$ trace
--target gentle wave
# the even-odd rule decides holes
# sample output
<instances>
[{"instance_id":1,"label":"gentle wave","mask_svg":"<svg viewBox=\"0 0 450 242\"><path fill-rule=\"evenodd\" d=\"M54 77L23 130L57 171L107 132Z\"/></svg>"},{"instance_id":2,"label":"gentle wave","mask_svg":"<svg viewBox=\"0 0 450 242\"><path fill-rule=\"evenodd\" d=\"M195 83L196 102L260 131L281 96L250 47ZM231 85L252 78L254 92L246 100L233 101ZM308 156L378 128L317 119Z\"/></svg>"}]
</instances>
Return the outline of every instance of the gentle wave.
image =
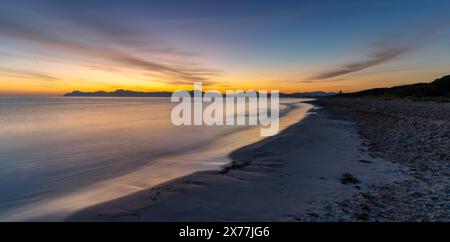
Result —
<instances>
[{"instance_id":1,"label":"gentle wave","mask_svg":"<svg viewBox=\"0 0 450 242\"><path fill-rule=\"evenodd\" d=\"M227 155L233 150L260 140L259 129L254 127L174 127L170 121L170 112L174 104L165 98L2 98L0 103L0 220L60 220L80 209L136 192L197 171L217 169L228 162ZM310 105L301 104L299 99L281 100L282 106L280 125L281 130L303 118Z\"/></svg>"}]
</instances>

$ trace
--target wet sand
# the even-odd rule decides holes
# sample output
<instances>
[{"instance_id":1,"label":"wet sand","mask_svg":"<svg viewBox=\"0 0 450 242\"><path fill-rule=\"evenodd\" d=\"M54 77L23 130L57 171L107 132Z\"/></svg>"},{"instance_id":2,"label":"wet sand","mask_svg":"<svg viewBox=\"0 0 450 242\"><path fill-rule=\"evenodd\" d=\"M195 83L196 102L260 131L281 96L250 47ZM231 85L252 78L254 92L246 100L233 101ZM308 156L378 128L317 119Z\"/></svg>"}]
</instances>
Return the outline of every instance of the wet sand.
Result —
<instances>
[{"instance_id":1,"label":"wet sand","mask_svg":"<svg viewBox=\"0 0 450 242\"><path fill-rule=\"evenodd\" d=\"M366 208L353 207L354 203L358 197L369 192L372 187L404 181L410 179L406 171L400 165L370 156L367 146L363 146L363 141L358 134L357 126L351 121L333 118L328 111L317 106L302 121L291 126L278 135L240 149L229 155L233 162L219 171L198 172L131 195L87 208L70 216L66 221L344 221L367 220Z\"/></svg>"}]
</instances>

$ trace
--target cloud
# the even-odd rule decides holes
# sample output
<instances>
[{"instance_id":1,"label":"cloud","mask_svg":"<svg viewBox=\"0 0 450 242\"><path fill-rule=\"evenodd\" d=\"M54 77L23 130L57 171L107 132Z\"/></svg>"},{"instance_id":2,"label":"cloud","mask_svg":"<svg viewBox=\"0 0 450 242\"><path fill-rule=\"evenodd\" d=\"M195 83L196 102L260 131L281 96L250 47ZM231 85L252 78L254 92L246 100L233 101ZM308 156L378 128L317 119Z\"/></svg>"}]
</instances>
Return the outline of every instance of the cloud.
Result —
<instances>
[{"instance_id":1,"label":"cloud","mask_svg":"<svg viewBox=\"0 0 450 242\"><path fill-rule=\"evenodd\" d=\"M119 33L121 28L106 27L108 24L93 25L92 28L100 30L95 32L104 34L97 35L95 40L86 36L78 36L74 34L65 33L64 30L53 31L49 28L44 29L39 27L18 21L12 21L5 17L0 17L0 34L7 37L45 47L53 52L58 51L59 58L84 57L84 61L91 62L100 61L107 67L113 63L121 67L131 68L143 72L147 73L147 75L158 74L165 76L168 84L179 84L192 83L192 81L208 81L212 76L219 75L221 72L215 69L201 68L197 65L183 61L193 54L181 51L165 46L160 46L151 41L145 42L143 39L133 38L133 34L138 34L131 30L123 31L131 37L111 37ZM138 56L134 53L125 49L131 46L143 46L144 42L148 44L158 45L156 47L147 47L145 51ZM169 55L178 57L176 61L164 60L165 61L150 60L142 56L148 56L150 52L152 59L155 59L156 53ZM80 30L82 32L89 28L85 27Z\"/></svg>"},{"instance_id":2,"label":"cloud","mask_svg":"<svg viewBox=\"0 0 450 242\"><path fill-rule=\"evenodd\" d=\"M349 63L342 66L336 69L331 70L320 73L312 78L312 80L320 80L332 78L359 71L375 66L380 65L384 63L394 59L403 54L407 52L412 49L406 46L404 47L394 47L382 49L371 55L365 60Z\"/></svg>"},{"instance_id":3,"label":"cloud","mask_svg":"<svg viewBox=\"0 0 450 242\"><path fill-rule=\"evenodd\" d=\"M321 80L303 80L297 82L304 83L324 83L337 82L341 82L349 80L345 78L334 78L330 80L325 79Z\"/></svg>"},{"instance_id":4,"label":"cloud","mask_svg":"<svg viewBox=\"0 0 450 242\"><path fill-rule=\"evenodd\" d=\"M58 77L50 75L32 71L20 70L10 69L4 68L0 68L0 73L4 74L5 75L20 77L30 78L30 79L43 81L48 82L55 82L61 79L58 78Z\"/></svg>"},{"instance_id":5,"label":"cloud","mask_svg":"<svg viewBox=\"0 0 450 242\"><path fill-rule=\"evenodd\" d=\"M414 50L424 45L434 41L437 33L443 28L448 26L449 22L445 21L446 22L433 23L422 27L423 31L418 31L415 28L413 32L400 32L386 36L374 44L376 51L368 55L367 58L359 61L351 62L342 65L336 68L319 73L308 80L312 82L321 80L325 80L360 71L386 63L395 59L406 53Z\"/></svg>"}]
</instances>

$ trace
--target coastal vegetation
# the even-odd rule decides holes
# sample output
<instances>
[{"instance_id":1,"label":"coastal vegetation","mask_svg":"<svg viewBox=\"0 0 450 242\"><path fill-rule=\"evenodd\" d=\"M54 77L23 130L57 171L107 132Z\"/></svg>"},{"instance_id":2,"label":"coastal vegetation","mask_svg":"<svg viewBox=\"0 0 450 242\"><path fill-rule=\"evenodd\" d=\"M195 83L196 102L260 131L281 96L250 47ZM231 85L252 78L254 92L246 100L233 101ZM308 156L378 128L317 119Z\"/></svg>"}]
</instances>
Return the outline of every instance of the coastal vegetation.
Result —
<instances>
[{"instance_id":1,"label":"coastal vegetation","mask_svg":"<svg viewBox=\"0 0 450 242\"><path fill-rule=\"evenodd\" d=\"M340 94L339 96L346 97L381 97L389 99L390 98L407 98L412 100L421 101L450 101L450 74L441 78L437 79L430 83L419 83L407 85L398 86L387 88L378 88L361 91L353 93L344 94Z\"/></svg>"}]
</instances>

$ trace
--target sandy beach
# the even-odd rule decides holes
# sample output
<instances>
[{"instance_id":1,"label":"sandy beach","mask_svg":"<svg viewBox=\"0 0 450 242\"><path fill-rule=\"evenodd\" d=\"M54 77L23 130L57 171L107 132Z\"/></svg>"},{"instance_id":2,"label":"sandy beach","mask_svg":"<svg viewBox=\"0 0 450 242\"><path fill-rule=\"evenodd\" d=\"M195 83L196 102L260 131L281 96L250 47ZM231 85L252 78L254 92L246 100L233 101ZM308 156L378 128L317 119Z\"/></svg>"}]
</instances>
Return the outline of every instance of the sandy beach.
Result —
<instances>
[{"instance_id":1,"label":"sandy beach","mask_svg":"<svg viewBox=\"0 0 450 242\"><path fill-rule=\"evenodd\" d=\"M367 220L376 221L450 221L450 189L449 185L450 169L449 165L450 159L448 152L450 148L450 102L419 102L397 99L390 100L374 99L359 99L331 98L319 100L319 104L324 106L337 118L354 122L357 126L359 135L364 139L364 144L368 149L371 156L380 158L399 165L407 171L408 179L375 186L360 196L353 203L353 207L364 207Z\"/></svg>"},{"instance_id":2,"label":"sandy beach","mask_svg":"<svg viewBox=\"0 0 450 242\"><path fill-rule=\"evenodd\" d=\"M298 238L306 226L355 226L359 228L337 228L347 238L369 223L414 222L450 222L450 1L381 0L377 1L311 1L307 0L261 1L181 1L102 1L4 0L0 12L0 222L155 222L144 231L151 236L175 239L278 239L279 234ZM367 237L378 233L368 227ZM336 236L328 231L320 234Z\"/></svg>"},{"instance_id":3,"label":"sandy beach","mask_svg":"<svg viewBox=\"0 0 450 242\"><path fill-rule=\"evenodd\" d=\"M367 201L375 201L375 194L380 188L404 183L414 179L408 167L396 162L391 162L388 156L374 155L368 141L361 133L361 126L350 117L351 111L335 109L328 101L314 102L315 106L302 121L288 128L278 135L235 151L229 156L234 162L219 171L198 172L128 196L91 207L78 212L69 217L66 221L345 221L396 220L392 218L381 216L381 212L374 214L371 209L374 205Z\"/></svg>"}]
</instances>

